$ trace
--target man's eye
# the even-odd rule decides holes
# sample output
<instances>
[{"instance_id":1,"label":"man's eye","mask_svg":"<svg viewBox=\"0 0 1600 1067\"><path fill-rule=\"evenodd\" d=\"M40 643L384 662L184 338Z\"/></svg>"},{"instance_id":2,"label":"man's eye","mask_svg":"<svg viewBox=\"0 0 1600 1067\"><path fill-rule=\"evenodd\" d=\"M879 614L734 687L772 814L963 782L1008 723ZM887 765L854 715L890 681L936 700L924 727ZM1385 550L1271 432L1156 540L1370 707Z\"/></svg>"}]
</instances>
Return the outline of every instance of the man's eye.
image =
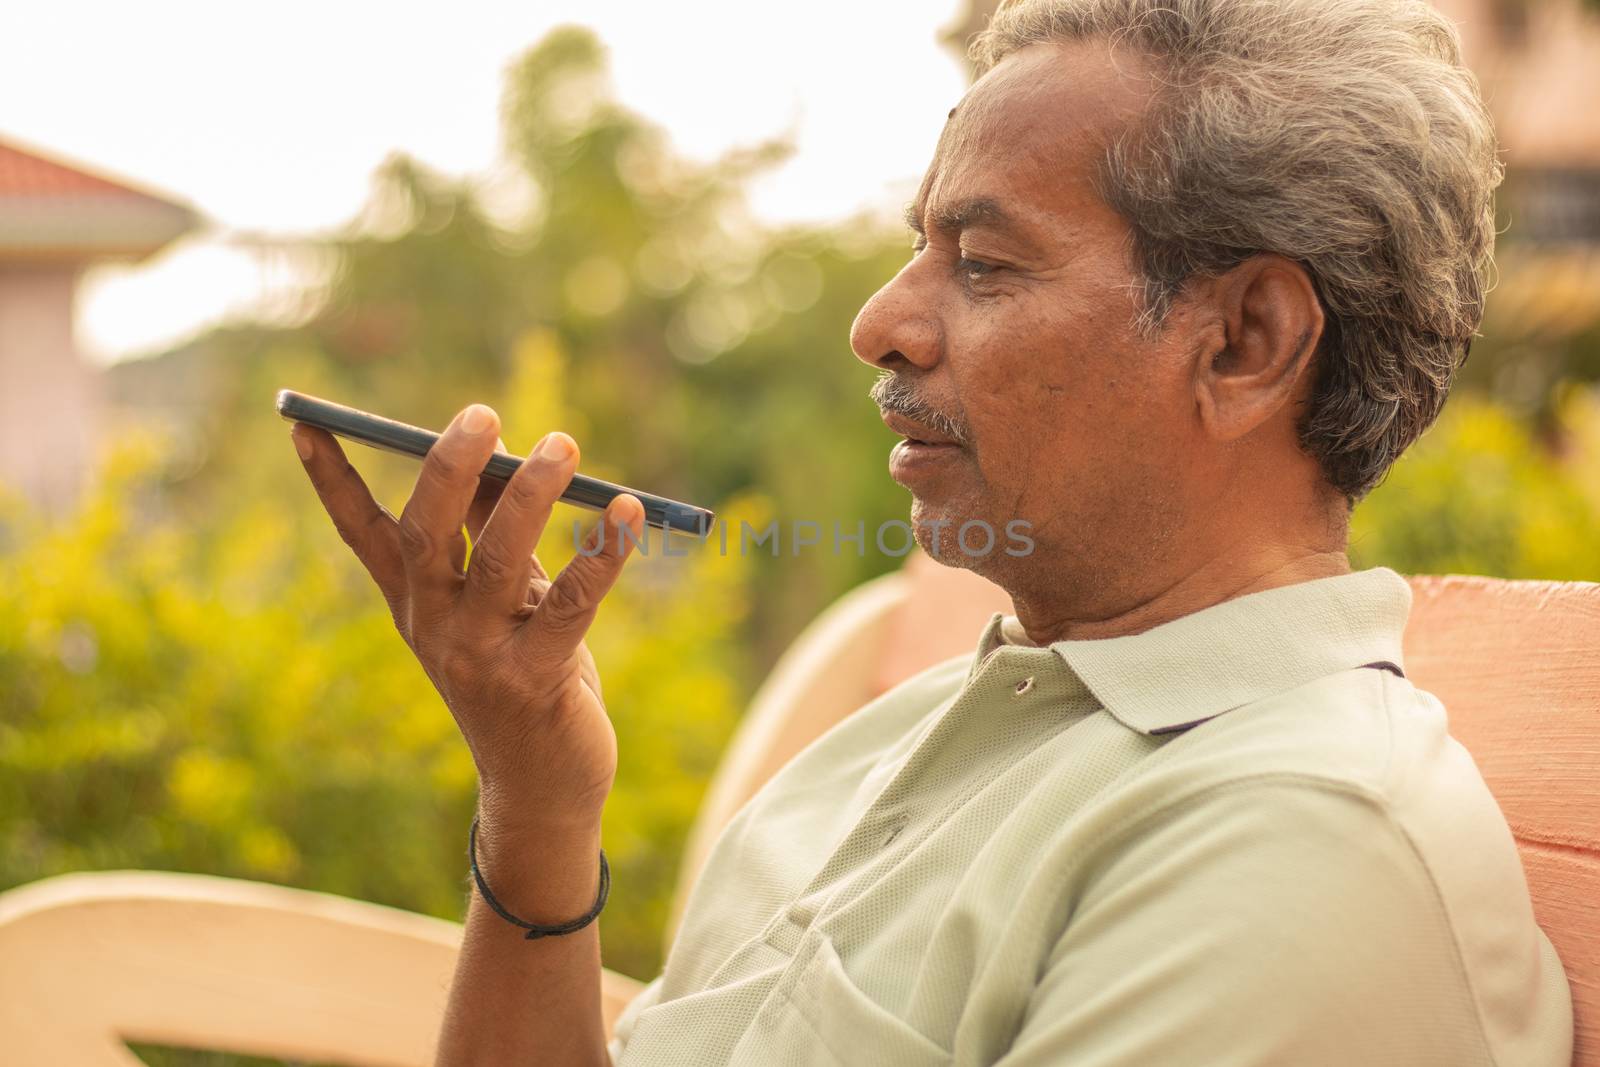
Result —
<instances>
[{"instance_id":1,"label":"man's eye","mask_svg":"<svg viewBox=\"0 0 1600 1067\"><path fill-rule=\"evenodd\" d=\"M958 259L957 270L971 278L979 278L990 274L998 269L996 266L966 257Z\"/></svg>"}]
</instances>

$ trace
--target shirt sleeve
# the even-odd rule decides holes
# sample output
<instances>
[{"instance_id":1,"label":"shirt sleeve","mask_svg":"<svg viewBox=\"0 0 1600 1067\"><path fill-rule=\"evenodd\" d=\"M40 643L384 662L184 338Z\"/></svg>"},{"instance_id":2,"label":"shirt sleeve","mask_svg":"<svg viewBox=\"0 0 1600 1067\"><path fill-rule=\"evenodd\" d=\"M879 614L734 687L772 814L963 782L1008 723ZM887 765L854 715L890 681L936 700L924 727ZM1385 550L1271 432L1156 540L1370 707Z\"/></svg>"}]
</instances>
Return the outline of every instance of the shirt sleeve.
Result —
<instances>
[{"instance_id":1,"label":"shirt sleeve","mask_svg":"<svg viewBox=\"0 0 1600 1067\"><path fill-rule=\"evenodd\" d=\"M1402 827L1379 799L1309 779L1286 778L1233 783L1168 806L1089 859L1091 873L1030 997L1016 1040L995 1067L1125 1067L1295 1064L1299 1067L1468 1067L1493 1063L1447 915L1429 871Z\"/></svg>"}]
</instances>

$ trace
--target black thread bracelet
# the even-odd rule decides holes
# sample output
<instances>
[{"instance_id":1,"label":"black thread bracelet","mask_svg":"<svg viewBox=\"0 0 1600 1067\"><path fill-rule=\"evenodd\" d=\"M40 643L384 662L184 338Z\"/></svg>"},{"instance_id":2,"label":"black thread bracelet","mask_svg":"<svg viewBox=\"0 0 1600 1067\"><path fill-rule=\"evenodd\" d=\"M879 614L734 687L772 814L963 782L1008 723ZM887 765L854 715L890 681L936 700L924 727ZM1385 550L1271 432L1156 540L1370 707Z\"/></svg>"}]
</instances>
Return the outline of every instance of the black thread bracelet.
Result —
<instances>
[{"instance_id":1,"label":"black thread bracelet","mask_svg":"<svg viewBox=\"0 0 1600 1067\"><path fill-rule=\"evenodd\" d=\"M508 922L526 930L525 939L533 940L549 936L559 936L569 934L586 927L598 917L607 900L610 882L608 865L603 848L599 850L599 885L597 899L592 909L584 916L561 924L549 925L534 924L514 916L495 899L479 869L476 857L476 836L479 820L475 815L469 834L469 856L471 871L478 889L485 901L495 913Z\"/></svg>"}]
</instances>

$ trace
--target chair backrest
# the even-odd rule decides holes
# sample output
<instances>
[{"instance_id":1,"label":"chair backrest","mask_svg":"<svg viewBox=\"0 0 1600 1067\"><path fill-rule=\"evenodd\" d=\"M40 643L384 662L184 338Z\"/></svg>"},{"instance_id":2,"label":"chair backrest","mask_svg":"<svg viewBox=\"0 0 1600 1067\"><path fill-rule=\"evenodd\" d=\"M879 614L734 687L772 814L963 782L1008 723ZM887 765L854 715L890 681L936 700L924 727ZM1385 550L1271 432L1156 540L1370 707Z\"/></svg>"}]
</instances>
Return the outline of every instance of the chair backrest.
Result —
<instances>
[{"instance_id":1,"label":"chair backrest","mask_svg":"<svg viewBox=\"0 0 1600 1067\"><path fill-rule=\"evenodd\" d=\"M1600 1066L1600 584L1500 580L1460 576L1410 578L1415 600L1405 639L1405 669L1419 687L1436 695L1448 711L1451 734L1470 751L1517 839L1537 919L1561 958L1573 993L1576 1036L1574 1067Z\"/></svg>"},{"instance_id":2,"label":"chair backrest","mask_svg":"<svg viewBox=\"0 0 1600 1067\"><path fill-rule=\"evenodd\" d=\"M1574 1067L1600 1067L1600 718L1600 584L1533 582L1459 576L1410 578L1415 600L1405 639L1406 674L1421 688L1438 696L1449 712L1452 734L1470 751L1501 807L1518 842L1538 920L1562 959L1573 991L1576 1032ZM717 774L686 849L668 943L685 897L717 833L768 777L814 739L870 699L930 665L972 651L981 628L994 611L1012 611L1007 594L983 579L916 554L903 569L849 593L799 636L761 688Z\"/></svg>"},{"instance_id":3,"label":"chair backrest","mask_svg":"<svg viewBox=\"0 0 1600 1067\"><path fill-rule=\"evenodd\" d=\"M280 886L193 874L141 871L64 874L0 893L0 1064L143 1067L124 1041L238 1052L304 1062L420 1067L432 1064L462 932L458 924L361 901ZM606 970L601 982L602 1010L608 1030L642 984Z\"/></svg>"},{"instance_id":4,"label":"chair backrest","mask_svg":"<svg viewBox=\"0 0 1600 1067\"><path fill-rule=\"evenodd\" d=\"M0 895L0 1062L22 1064L72 1064L78 1067L139 1067L123 1040L326 1062L408 1065L430 1063L460 934L456 924L352 900L271 885L176 873L131 871L72 874L33 883Z\"/></svg>"}]
</instances>

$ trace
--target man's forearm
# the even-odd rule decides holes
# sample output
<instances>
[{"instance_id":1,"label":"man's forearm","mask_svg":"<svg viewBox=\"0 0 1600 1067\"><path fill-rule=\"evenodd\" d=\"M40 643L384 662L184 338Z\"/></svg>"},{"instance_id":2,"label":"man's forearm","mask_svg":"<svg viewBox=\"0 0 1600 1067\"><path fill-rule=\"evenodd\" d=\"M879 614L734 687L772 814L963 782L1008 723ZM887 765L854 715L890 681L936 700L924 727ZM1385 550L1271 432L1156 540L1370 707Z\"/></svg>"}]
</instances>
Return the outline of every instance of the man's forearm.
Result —
<instances>
[{"instance_id":1,"label":"man's forearm","mask_svg":"<svg viewBox=\"0 0 1600 1067\"><path fill-rule=\"evenodd\" d=\"M547 1065L554 1067L603 1067L609 1063L602 1014L598 921L574 933L528 941L524 931L496 915L474 890L436 1058L439 1067ZM515 916L537 923L561 923L586 913L593 905L598 883L599 827L497 834L486 820L478 841L479 867L497 900Z\"/></svg>"},{"instance_id":2,"label":"man's forearm","mask_svg":"<svg viewBox=\"0 0 1600 1067\"><path fill-rule=\"evenodd\" d=\"M577 443L560 431L549 432L505 484L486 496L480 473L496 451L498 416L482 404L463 410L428 451L415 488L399 519L379 505L330 433L297 422L293 432L296 451L334 524L380 588L397 626L462 731L479 775L481 817L477 861L501 907L530 924L556 925L589 913L597 890L600 812L615 777L616 735L600 697L600 678L583 638L644 528L644 505L629 493L612 499L588 545L551 580L533 551L578 463ZM601 1001L598 929L593 923L574 933L531 940L473 895L436 1060L440 1064L603 1066L607 1061Z\"/></svg>"}]
</instances>

